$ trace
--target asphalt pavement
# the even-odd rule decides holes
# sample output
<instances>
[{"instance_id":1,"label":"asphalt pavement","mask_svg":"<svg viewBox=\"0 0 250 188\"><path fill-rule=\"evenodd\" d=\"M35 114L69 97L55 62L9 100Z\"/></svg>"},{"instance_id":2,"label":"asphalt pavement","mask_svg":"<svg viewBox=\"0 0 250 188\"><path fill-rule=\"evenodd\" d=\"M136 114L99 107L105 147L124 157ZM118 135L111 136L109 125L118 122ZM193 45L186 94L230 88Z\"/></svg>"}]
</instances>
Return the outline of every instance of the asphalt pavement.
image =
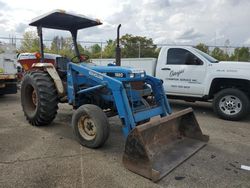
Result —
<instances>
[{"instance_id":1,"label":"asphalt pavement","mask_svg":"<svg viewBox=\"0 0 250 188\"><path fill-rule=\"evenodd\" d=\"M94 150L83 147L75 140L70 124L73 111L67 104L60 104L58 114L53 123L49 126L37 127L30 126L27 122L22 111L20 101L20 94L8 95L0 97L0 187L37 187L115 187L189 187L193 188L198 187L250 187L250 171L240 169L241 165L245 165L250 166L250 114L245 120L237 122L227 121L219 119L215 116L209 103L190 103L182 101L171 100L172 108L176 111L189 107L193 108L203 133L210 136L209 144L179 166L159 182L155 183L131 172L125 168L122 163L122 156L124 148L125 140L122 135L121 124L117 116L109 119L111 127L110 137L107 142L102 148Z\"/></svg>"}]
</instances>

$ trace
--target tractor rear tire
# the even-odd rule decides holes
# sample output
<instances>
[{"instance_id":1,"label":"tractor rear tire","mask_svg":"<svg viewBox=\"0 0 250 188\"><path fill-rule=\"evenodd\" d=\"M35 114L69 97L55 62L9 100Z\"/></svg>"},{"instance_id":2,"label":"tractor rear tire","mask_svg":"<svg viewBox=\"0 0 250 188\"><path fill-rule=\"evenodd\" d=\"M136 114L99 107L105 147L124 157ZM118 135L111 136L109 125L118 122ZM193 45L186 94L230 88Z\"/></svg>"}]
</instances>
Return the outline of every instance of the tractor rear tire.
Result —
<instances>
[{"instance_id":1,"label":"tractor rear tire","mask_svg":"<svg viewBox=\"0 0 250 188\"><path fill-rule=\"evenodd\" d=\"M109 136L109 126L108 119L106 115L102 110L102 109L95 105L90 104L86 104L81 106L77 109L73 115L72 120L73 131L78 140L80 144L89 148L96 148L101 147L105 143Z\"/></svg>"},{"instance_id":2,"label":"tractor rear tire","mask_svg":"<svg viewBox=\"0 0 250 188\"><path fill-rule=\"evenodd\" d=\"M21 88L21 102L24 113L24 114L31 125L38 126L47 125L51 123L55 117L57 113L58 107L58 96L56 88L54 83L52 79L47 72L28 72L24 77Z\"/></svg>"}]
</instances>

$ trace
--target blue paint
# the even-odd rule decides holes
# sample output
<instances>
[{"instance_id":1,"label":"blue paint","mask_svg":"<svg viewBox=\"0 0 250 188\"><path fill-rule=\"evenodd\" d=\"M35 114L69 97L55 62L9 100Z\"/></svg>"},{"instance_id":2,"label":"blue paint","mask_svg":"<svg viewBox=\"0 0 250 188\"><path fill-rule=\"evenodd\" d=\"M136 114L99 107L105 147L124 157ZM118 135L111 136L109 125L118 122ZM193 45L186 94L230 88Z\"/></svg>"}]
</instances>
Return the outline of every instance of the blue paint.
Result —
<instances>
[{"instance_id":1,"label":"blue paint","mask_svg":"<svg viewBox=\"0 0 250 188\"><path fill-rule=\"evenodd\" d=\"M69 63L67 73L67 91L69 103L77 108L82 105L86 104L84 99L88 98L91 99L95 97L93 92L97 92L103 102L114 106L119 116L123 123L123 133L126 138L130 132L137 124L139 122L159 115L162 117L172 113L171 109L162 86L162 81L156 78L147 75L140 70L127 67L109 66L97 66L85 63L79 64ZM143 93L148 93L152 92L155 98L156 106L150 107L146 107L142 102ZM151 86L151 87L146 86L141 90L136 90L132 88L131 83L140 81Z\"/></svg>"}]
</instances>

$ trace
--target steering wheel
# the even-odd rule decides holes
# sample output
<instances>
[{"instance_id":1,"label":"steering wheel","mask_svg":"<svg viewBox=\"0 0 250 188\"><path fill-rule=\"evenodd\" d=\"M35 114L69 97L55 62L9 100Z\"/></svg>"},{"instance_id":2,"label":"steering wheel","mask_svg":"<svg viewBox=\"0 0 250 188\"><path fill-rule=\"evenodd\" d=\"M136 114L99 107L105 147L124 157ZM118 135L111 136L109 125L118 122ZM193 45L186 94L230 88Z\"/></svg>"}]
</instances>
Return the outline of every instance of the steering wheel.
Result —
<instances>
[{"instance_id":1,"label":"steering wheel","mask_svg":"<svg viewBox=\"0 0 250 188\"><path fill-rule=\"evenodd\" d=\"M71 57L71 62L76 63L78 63L86 61L89 59L89 55L84 54L80 54L80 57L78 56L77 55L72 58Z\"/></svg>"}]
</instances>

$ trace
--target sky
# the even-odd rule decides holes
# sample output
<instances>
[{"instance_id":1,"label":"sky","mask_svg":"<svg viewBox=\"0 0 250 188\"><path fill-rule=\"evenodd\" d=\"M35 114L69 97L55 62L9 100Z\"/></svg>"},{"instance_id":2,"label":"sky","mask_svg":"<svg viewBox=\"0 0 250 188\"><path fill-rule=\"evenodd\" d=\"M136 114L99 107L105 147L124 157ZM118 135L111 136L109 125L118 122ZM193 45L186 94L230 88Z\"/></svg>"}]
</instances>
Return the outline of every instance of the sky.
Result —
<instances>
[{"instance_id":1,"label":"sky","mask_svg":"<svg viewBox=\"0 0 250 188\"><path fill-rule=\"evenodd\" d=\"M79 40L84 41L105 41L109 39L115 39L116 35L116 28L118 24L122 24L121 35L128 33L133 35L144 36L153 39L154 43L159 44L187 44L191 45L201 43L212 45L250 46L250 26L249 22L250 16L250 0L72 0L68 1L58 0L44 0L40 1L28 0L0 0L0 37L6 37L11 36L21 37L25 31L34 30L36 29L28 25L31 20L36 17L55 9L61 9L99 19L103 22L103 25L83 30L79 34ZM71 36L66 32L59 32L55 30L47 30L44 33L44 38L51 39L56 35L65 36Z\"/></svg>"}]
</instances>

